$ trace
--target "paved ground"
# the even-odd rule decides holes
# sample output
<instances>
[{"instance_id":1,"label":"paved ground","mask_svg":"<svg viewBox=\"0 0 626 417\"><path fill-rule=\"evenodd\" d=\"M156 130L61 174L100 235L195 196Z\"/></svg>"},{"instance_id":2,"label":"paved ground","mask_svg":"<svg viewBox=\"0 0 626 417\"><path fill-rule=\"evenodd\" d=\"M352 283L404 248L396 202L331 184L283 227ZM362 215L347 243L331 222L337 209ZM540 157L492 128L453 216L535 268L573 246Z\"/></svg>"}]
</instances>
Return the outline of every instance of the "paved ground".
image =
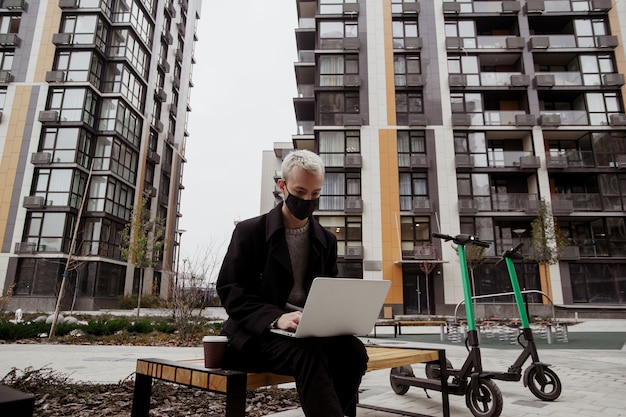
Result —
<instances>
[{"instance_id":1,"label":"paved ground","mask_svg":"<svg viewBox=\"0 0 626 417\"><path fill-rule=\"evenodd\" d=\"M588 417L601 415L605 417L626 416L626 346L616 349L603 349L602 345L594 349L578 349L575 345L561 344L539 351L541 360L551 364L563 383L563 393L556 402L543 402L535 398L521 382L496 382L503 394L504 404L503 417L556 416L560 417L583 416ZM155 357L171 359L201 357L201 348L136 347L126 346L45 345L0 344L0 377L5 375L11 368L40 367L46 366L69 375L75 380L97 382L116 382L133 375L136 358ZM398 396L391 389L389 383L389 371L377 371L366 374L361 387L363 391L360 398L362 403L404 411L404 415L424 414L441 417L441 398L439 392L429 392L431 399L427 397L422 389L412 387L405 396ZM586 320L570 328L571 334L585 334L586 338L595 338L597 332L612 332L621 337L626 333L626 320ZM481 352L485 369L500 371L506 370L519 354L519 350L511 349L483 348ZM451 415L455 417L471 416L463 396L450 396ZM388 336L375 339L364 339L374 343L426 347L442 347L441 344L406 342ZM463 346L445 344L447 357L458 367L465 360L466 352ZM395 414L359 408L358 417L389 417ZM300 409L273 414L273 417L303 417ZM424 375L423 366L417 365L413 367L416 376ZM420 332L428 330L415 329Z\"/></svg>"}]
</instances>

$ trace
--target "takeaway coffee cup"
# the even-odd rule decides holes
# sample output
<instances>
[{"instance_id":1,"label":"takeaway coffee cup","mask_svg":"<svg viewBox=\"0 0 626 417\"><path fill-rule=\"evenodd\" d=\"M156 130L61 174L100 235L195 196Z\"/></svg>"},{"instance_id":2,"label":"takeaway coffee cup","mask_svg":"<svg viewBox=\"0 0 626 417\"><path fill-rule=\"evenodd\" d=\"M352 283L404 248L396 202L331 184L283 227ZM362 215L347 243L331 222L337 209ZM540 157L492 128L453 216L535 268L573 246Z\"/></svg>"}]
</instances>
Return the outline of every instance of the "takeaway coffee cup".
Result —
<instances>
[{"instance_id":1,"label":"takeaway coffee cup","mask_svg":"<svg viewBox=\"0 0 626 417\"><path fill-rule=\"evenodd\" d=\"M228 338L225 336L204 336L203 339L204 352L205 368L221 368L224 355L226 348L228 344Z\"/></svg>"}]
</instances>

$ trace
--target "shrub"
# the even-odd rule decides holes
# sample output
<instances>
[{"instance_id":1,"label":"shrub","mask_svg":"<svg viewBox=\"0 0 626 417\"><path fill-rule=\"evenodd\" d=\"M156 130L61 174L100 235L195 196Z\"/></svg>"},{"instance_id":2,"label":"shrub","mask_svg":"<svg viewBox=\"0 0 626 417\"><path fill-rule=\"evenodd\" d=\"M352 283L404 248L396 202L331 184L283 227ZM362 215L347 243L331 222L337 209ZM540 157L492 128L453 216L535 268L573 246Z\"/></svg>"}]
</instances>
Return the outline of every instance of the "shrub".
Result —
<instances>
[{"instance_id":1,"label":"shrub","mask_svg":"<svg viewBox=\"0 0 626 417\"><path fill-rule=\"evenodd\" d=\"M96 320L88 320L87 326L83 326L85 333L90 334L96 336L100 336L107 335L111 334L106 324L106 320L100 319Z\"/></svg>"},{"instance_id":2,"label":"shrub","mask_svg":"<svg viewBox=\"0 0 626 417\"><path fill-rule=\"evenodd\" d=\"M48 333L50 329L50 324L35 322L29 322L13 323L7 320L0 320L0 339L9 341L36 337L42 333Z\"/></svg>"},{"instance_id":3,"label":"shrub","mask_svg":"<svg viewBox=\"0 0 626 417\"><path fill-rule=\"evenodd\" d=\"M160 299L158 296L152 295L142 295L140 308L162 308L165 304L164 300ZM119 300L119 305L120 309L125 309L129 310L133 309L137 307L137 295L135 294L123 295Z\"/></svg>"},{"instance_id":4,"label":"shrub","mask_svg":"<svg viewBox=\"0 0 626 417\"><path fill-rule=\"evenodd\" d=\"M153 331L154 330L153 326L150 321L146 320L138 320L128 326L127 330L132 333L149 333Z\"/></svg>"},{"instance_id":5,"label":"shrub","mask_svg":"<svg viewBox=\"0 0 626 417\"><path fill-rule=\"evenodd\" d=\"M125 330L129 327L129 323L128 319L122 318L118 319L114 319L108 320L105 324L106 328L107 328L109 333L107 334L113 334L119 331Z\"/></svg>"},{"instance_id":6,"label":"shrub","mask_svg":"<svg viewBox=\"0 0 626 417\"><path fill-rule=\"evenodd\" d=\"M176 330L176 326L170 323L162 321L161 321L154 324L154 330L158 331L163 333L170 334L174 333Z\"/></svg>"}]
</instances>

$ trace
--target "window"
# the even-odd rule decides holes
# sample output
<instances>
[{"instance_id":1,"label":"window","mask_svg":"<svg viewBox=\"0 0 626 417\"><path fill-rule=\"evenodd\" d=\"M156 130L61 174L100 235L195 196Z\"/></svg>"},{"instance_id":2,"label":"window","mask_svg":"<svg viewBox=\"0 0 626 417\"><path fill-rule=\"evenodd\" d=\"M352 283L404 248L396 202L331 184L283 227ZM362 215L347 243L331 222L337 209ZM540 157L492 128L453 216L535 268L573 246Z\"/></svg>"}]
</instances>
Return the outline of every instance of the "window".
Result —
<instances>
[{"instance_id":1,"label":"window","mask_svg":"<svg viewBox=\"0 0 626 417\"><path fill-rule=\"evenodd\" d=\"M467 86L481 86L480 77L479 57L474 56L448 56L448 69L450 74L464 74Z\"/></svg>"},{"instance_id":2,"label":"window","mask_svg":"<svg viewBox=\"0 0 626 417\"><path fill-rule=\"evenodd\" d=\"M475 23L470 20L463 20L459 21L446 21L445 26L445 36L453 38L463 38L462 47L471 49L477 47L476 34Z\"/></svg>"},{"instance_id":3,"label":"window","mask_svg":"<svg viewBox=\"0 0 626 417\"><path fill-rule=\"evenodd\" d=\"M427 173L400 173L399 176L400 211L411 211L413 208L413 201L415 198L422 199L426 199L428 195Z\"/></svg>"},{"instance_id":4,"label":"window","mask_svg":"<svg viewBox=\"0 0 626 417\"><path fill-rule=\"evenodd\" d=\"M451 107L453 113L483 113L482 97L480 93L451 93Z\"/></svg>"},{"instance_id":5,"label":"window","mask_svg":"<svg viewBox=\"0 0 626 417\"><path fill-rule=\"evenodd\" d=\"M134 190L126 184L112 177L98 176L92 178L89 193L89 199L87 205L87 210L92 211L109 213L123 220L129 221L134 199Z\"/></svg>"},{"instance_id":6,"label":"window","mask_svg":"<svg viewBox=\"0 0 626 417\"><path fill-rule=\"evenodd\" d=\"M360 217L356 216L319 216L319 222L323 227L336 236L338 245L338 256L345 256L345 247L362 246L362 221Z\"/></svg>"},{"instance_id":7,"label":"window","mask_svg":"<svg viewBox=\"0 0 626 417\"><path fill-rule=\"evenodd\" d=\"M46 202L46 206L69 206L76 209L80 207L81 197L85 191L86 175L80 171L68 169L38 169L36 173L34 185L34 195L43 197Z\"/></svg>"},{"instance_id":8,"label":"window","mask_svg":"<svg viewBox=\"0 0 626 417\"><path fill-rule=\"evenodd\" d=\"M94 170L107 171L111 171L116 174L121 178L131 183L135 183L138 161L138 154L134 149L126 144L119 138L108 136L100 136L97 140L96 148L94 158Z\"/></svg>"},{"instance_id":9,"label":"window","mask_svg":"<svg viewBox=\"0 0 626 417\"><path fill-rule=\"evenodd\" d=\"M395 85L397 87L403 87L411 84L407 82L407 77L421 73L420 60L419 55L409 54L396 54L394 57L394 63Z\"/></svg>"},{"instance_id":10,"label":"window","mask_svg":"<svg viewBox=\"0 0 626 417\"><path fill-rule=\"evenodd\" d=\"M53 69L65 72L65 81L72 82L90 82L95 88L100 88L100 81L102 73L102 67L103 63L101 59L98 55L88 51L59 51L56 59L56 63Z\"/></svg>"},{"instance_id":11,"label":"window","mask_svg":"<svg viewBox=\"0 0 626 417\"><path fill-rule=\"evenodd\" d=\"M601 86L603 83L603 75L615 73L615 67L611 55L605 54L600 55L583 55L579 56L581 70L583 78L583 84L589 86Z\"/></svg>"},{"instance_id":12,"label":"window","mask_svg":"<svg viewBox=\"0 0 626 417\"><path fill-rule=\"evenodd\" d=\"M65 236L70 236L73 223L74 217L65 213L45 212L29 212L27 216L25 240L34 244L39 252L62 252L69 244L69 239Z\"/></svg>"},{"instance_id":13,"label":"window","mask_svg":"<svg viewBox=\"0 0 626 417\"><path fill-rule=\"evenodd\" d=\"M52 88L50 92L49 104L48 109L59 111L59 120L63 122L83 122L92 127L95 125L95 115L97 104L97 98L91 89L79 88L70 89L60 88Z\"/></svg>"},{"instance_id":14,"label":"window","mask_svg":"<svg viewBox=\"0 0 626 417\"><path fill-rule=\"evenodd\" d=\"M396 92L396 121L397 125L408 126L409 124L409 114L424 114L422 92Z\"/></svg>"},{"instance_id":15,"label":"window","mask_svg":"<svg viewBox=\"0 0 626 417\"><path fill-rule=\"evenodd\" d=\"M108 26L97 15L67 15L63 17L61 24L61 32L72 35L70 43L74 45L94 45L103 52L106 52L106 42L108 34Z\"/></svg>"},{"instance_id":16,"label":"window","mask_svg":"<svg viewBox=\"0 0 626 417\"><path fill-rule=\"evenodd\" d=\"M143 10L136 1L131 1L129 6L127 2L116 2L116 6L111 19L116 23L130 23L144 43L150 47L152 47L152 34L154 29L149 16L146 16Z\"/></svg>"},{"instance_id":17,"label":"window","mask_svg":"<svg viewBox=\"0 0 626 417\"><path fill-rule=\"evenodd\" d=\"M136 109L142 112L144 108L145 86L134 74L127 66L121 63L111 63L107 65L105 77L103 83L103 92L108 93L121 93L123 97L127 99Z\"/></svg>"},{"instance_id":18,"label":"window","mask_svg":"<svg viewBox=\"0 0 626 417\"><path fill-rule=\"evenodd\" d=\"M0 112L3 110L6 102L6 97L7 91L6 87L4 88L0 88Z\"/></svg>"},{"instance_id":19,"label":"window","mask_svg":"<svg viewBox=\"0 0 626 417\"><path fill-rule=\"evenodd\" d=\"M319 85L323 87L332 86L344 86L344 74L351 74L358 75L359 71L357 55L323 55L319 57L320 63Z\"/></svg>"},{"instance_id":20,"label":"window","mask_svg":"<svg viewBox=\"0 0 626 417\"><path fill-rule=\"evenodd\" d=\"M406 38L418 38L418 28L417 21L413 20L394 20L392 23L393 49L404 49L406 45Z\"/></svg>"},{"instance_id":21,"label":"window","mask_svg":"<svg viewBox=\"0 0 626 417\"><path fill-rule=\"evenodd\" d=\"M145 79L147 79L149 67L148 60L148 53L145 48L132 32L127 29L118 29L113 32L111 42L108 48L108 55L113 58L118 57L127 59L135 70Z\"/></svg>"},{"instance_id":22,"label":"window","mask_svg":"<svg viewBox=\"0 0 626 417\"><path fill-rule=\"evenodd\" d=\"M343 14L343 3L357 3L357 0L319 0L319 14Z\"/></svg>"},{"instance_id":23,"label":"window","mask_svg":"<svg viewBox=\"0 0 626 417\"><path fill-rule=\"evenodd\" d=\"M346 197L361 197L361 181L360 174L356 173L326 173L319 204L319 210L326 210L331 211L344 210Z\"/></svg>"},{"instance_id":24,"label":"window","mask_svg":"<svg viewBox=\"0 0 626 417\"><path fill-rule=\"evenodd\" d=\"M621 108L620 99L617 92L609 92L605 93L585 93L590 122L591 125L609 125L609 118L610 114L621 112Z\"/></svg>"},{"instance_id":25,"label":"window","mask_svg":"<svg viewBox=\"0 0 626 417\"><path fill-rule=\"evenodd\" d=\"M0 70L7 71L11 71L12 69L13 62L14 56L14 52L12 51L0 51Z\"/></svg>"},{"instance_id":26,"label":"window","mask_svg":"<svg viewBox=\"0 0 626 417\"><path fill-rule=\"evenodd\" d=\"M319 44L321 49L326 49L343 48L343 39L348 38L358 38L358 25L356 20L349 21L319 21Z\"/></svg>"},{"instance_id":27,"label":"window","mask_svg":"<svg viewBox=\"0 0 626 417\"><path fill-rule=\"evenodd\" d=\"M603 18L599 18L597 19L578 19L574 20L574 30L579 48L587 47L589 48L593 48L597 47L597 36L608 35L607 23Z\"/></svg>"},{"instance_id":28,"label":"window","mask_svg":"<svg viewBox=\"0 0 626 417\"><path fill-rule=\"evenodd\" d=\"M90 255L103 256L115 259L122 259L120 251L121 241L121 232L123 229L123 225L112 221L108 219L96 218L90 219L89 217L85 222L85 230L83 234L82 255Z\"/></svg>"},{"instance_id":29,"label":"window","mask_svg":"<svg viewBox=\"0 0 626 417\"><path fill-rule=\"evenodd\" d=\"M64 265L46 259L28 258L19 258L15 283L16 284L15 291L15 295L28 295L55 296L61 282Z\"/></svg>"},{"instance_id":30,"label":"window","mask_svg":"<svg viewBox=\"0 0 626 417\"><path fill-rule=\"evenodd\" d=\"M418 253L422 247L430 247L431 242L430 237L431 233L430 228L430 221L429 217L402 216L400 220L401 238L401 246L403 258L405 257L414 258L417 250Z\"/></svg>"},{"instance_id":31,"label":"window","mask_svg":"<svg viewBox=\"0 0 626 417\"><path fill-rule=\"evenodd\" d=\"M336 132L319 132L319 154L323 161L326 167L344 167L345 163L345 156L348 154L360 154L360 133L357 131L338 131Z\"/></svg>"},{"instance_id":32,"label":"window","mask_svg":"<svg viewBox=\"0 0 626 417\"><path fill-rule=\"evenodd\" d=\"M320 125L333 126L343 125L344 114L355 114L359 113L359 92L322 92L319 94L318 107L319 111Z\"/></svg>"},{"instance_id":33,"label":"window","mask_svg":"<svg viewBox=\"0 0 626 417\"><path fill-rule=\"evenodd\" d=\"M424 132L420 131L398 131L397 135L398 139L398 167L411 167L411 155L425 155L426 151L425 146L425 141Z\"/></svg>"},{"instance_id":34,"label":"window","mask_svg":"<svg viewBox=\"0 0 626 417\"><path fill-rule=\"evenodd\" d=\"M98 128L98 130L105 131L111 131L116 132L135 146L139 147L141 138L142 124L141 118L121 100L108 98L103 100Z\"/></svg>"},{"instance_id":35,"label":"window","mask_svg":"<svg viewBox=\"0 0 626 417\"><path fill-rule=\"evenodd\" d=\"M21 15L0 15L0 34L17 34L19 31L21 20Z\"/></svg>"},{"instance_id":36,"label":"window","mask_svg":"<svg viewBox=\"0 0 626 417\"><path fill-rule=\"evenodd\" d=\"M410 3L414 4L417 3L417 0L391 0L392 5L391 6L392 13L395 14L403 13L404 9L403 7L403 3Z\"/></svg>"},{"instance_id":37,"label":"window","mask_svg":"<svg viewBox=\"0 0 626 417\"><path fill-rule=\"evenodd\" d=\"M87 130L80 128L44 128L42 132L42 142L40 151L45 152L49 152L52 156L51 161L58 163L77 163L86 168L89 168L89 155L93 138L92 134Z\"/></svg>"}]
</instances>

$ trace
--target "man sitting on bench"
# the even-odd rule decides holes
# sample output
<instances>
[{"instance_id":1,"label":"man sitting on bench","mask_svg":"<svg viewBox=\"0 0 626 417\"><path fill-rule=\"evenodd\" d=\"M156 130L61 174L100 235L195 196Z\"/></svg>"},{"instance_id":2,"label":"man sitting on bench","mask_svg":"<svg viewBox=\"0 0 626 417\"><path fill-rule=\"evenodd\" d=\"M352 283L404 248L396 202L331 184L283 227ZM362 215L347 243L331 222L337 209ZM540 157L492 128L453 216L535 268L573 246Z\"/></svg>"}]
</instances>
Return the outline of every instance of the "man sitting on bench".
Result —
<instances>
[{"instance_id":1,"label":"man sitting on bench","mask_svg":"<svg viewBox=\"0 0 626 417\"><path fill-rule=\"evenodd\" d=\"M222 332L230 338L230 345L225 358L224 368L256 372L269 372L294 376L302 408L307 417L332 417L355 416L358 387L367 368L367 351L359 339L352 336L296 339L270 333L271 328L290 330L297 328L301 312L288 306L302 307L315 276L337 276L337 244L335 236L320 225L312 216L318 202L324 180L324 166L320 156L304 149L290 152L282 163L282 178L277 181L285 200L268 213L239 223L234 232L217 280L217 291L229 317Z\"/></svg>"}]
</instances>

